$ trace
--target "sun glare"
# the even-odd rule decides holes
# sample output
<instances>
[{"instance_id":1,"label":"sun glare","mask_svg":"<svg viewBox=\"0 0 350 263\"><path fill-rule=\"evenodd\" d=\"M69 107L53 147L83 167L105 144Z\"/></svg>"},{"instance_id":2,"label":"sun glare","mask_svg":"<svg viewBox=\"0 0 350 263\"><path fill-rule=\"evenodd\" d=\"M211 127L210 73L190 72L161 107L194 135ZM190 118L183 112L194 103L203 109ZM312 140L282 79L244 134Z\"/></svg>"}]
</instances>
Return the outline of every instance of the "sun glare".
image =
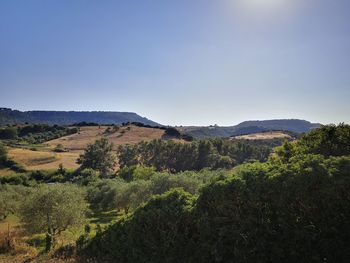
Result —
<instances>
[{"instance_id":1,"label":"sun glare","mask_svg":"<svg viewBox=\"0 0 350 263\"><path fill-rule=\"evenodd\" d=\"M249 8L269 9L273 8L277 8L281 7L286 4L287 0L243 0L243 5L244 5Z\"/></svg>"},{"instance_id":2,"label":"sun glare","mask_svg":"<svg viewBox=\"0 0 350 263\"><path fill-rule=\"evenodd\" d=\"M262 22L265 23L272 22L274 23L281 20L286 19L292 15L295 10L295 7L299 5L300 0L228 0L233 9L235 13L235 17L247 22L258 23Z\"/></svg>"}]
</instances>

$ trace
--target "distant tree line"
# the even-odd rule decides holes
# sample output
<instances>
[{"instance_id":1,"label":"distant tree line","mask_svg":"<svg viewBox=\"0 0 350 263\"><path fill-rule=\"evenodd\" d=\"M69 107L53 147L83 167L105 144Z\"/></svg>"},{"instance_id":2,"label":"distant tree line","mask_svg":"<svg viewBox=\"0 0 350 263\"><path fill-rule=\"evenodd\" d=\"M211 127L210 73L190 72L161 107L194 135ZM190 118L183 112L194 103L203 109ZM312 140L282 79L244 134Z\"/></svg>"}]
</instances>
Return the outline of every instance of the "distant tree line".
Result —
<instances>
[{"instance_id":1,"label":"distant tree line","mask_svg":"<svg viewBox=\"0 0 350 263\"><path fill-rule=\"evenodd\" d=\"M231 168L242 163L255 160L260 161L265 161L271 152L271 148L263 145L255 145L254 143L236 140L220 139L213 139L211 140L202 140L189 143L179 143L171 141L154 140L150 142L143 142L133 145L121 145L118 149L118 160L121 168L137 165L153 167L158 171L164 171L177 172L189 170L200 170L204 168Z\"/></svg>"},{"instance_id":2,"label":"distant tree line","mask_svg":"<svg viewBox=\"0 0 350 263\"><path fill-rule=\"evenodd\" d=\"M15 172L25 172L24 168L8 157L8 155L6 147L0 142L0 169L4 168L8 168ZM1 184L1 179L4 177L0 177L0 182Z\"/></svg>"},{"instance_id":3,"label":"distant tree line","mask_svg":"<svg viewBox=\"0 0 350 263\"><path fill-rule=\"evenodd\" d=\"M15 140L24 141L30 143L40 143L57 138L68 135L73 134L78 132L78 128L74 127L70 127L55 125L52 126L44 124L33 124L35 125L13 126L0 128L0 140Z\"/></svg>"}]
</instances>

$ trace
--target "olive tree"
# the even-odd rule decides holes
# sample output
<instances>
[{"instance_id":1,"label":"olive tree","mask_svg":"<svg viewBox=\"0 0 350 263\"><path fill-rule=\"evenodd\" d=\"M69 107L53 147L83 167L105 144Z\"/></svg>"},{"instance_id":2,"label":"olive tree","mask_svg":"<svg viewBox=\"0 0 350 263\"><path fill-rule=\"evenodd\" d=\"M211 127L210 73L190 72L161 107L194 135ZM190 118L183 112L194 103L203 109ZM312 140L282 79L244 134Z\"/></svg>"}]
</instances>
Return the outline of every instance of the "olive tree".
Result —
<instances>
[{"instance_id":1,"label":"olive tree","mask_svg":"<svg viewBox=\"0 0 350 263\"><path fill-rule=\"evenodd\" d=\"M87 212L87 204L81 189L75 186L66 184L56 184L50 185L40 186L33 190L33 192L24 202L21 211L21 217L27 230L32 233L46 233L46 251L49 251L55 244L55 238L62 232L71 227L82 225L85 221L85 217Z\"/></svg>"},{"instance_id":2,"label":"olive tree","mask_svg":"<svg viewBox=\"0 0 350 263\"><path fill-rule=\"evenodd\" d=\"M0 185L0 221L6 219L9 215L14 214L16 214L18 211L24 195L25 197L30 191L28 187L26 187L19 185L10 185L4 184L6 185Z\"/></svg>"}]
</instances>

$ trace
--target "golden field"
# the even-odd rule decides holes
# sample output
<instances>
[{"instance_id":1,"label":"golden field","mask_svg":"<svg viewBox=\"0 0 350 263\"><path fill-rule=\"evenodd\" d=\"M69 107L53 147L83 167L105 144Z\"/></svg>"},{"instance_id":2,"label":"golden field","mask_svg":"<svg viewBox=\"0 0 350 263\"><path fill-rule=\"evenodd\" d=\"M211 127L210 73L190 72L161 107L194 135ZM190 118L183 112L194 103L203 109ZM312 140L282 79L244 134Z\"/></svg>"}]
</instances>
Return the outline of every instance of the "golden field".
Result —
<instances>
[{"instance_id":1,"label":"golden field","mask_svg":"<svg viewBox=\"0 0 350 263\"><path fill-rule=\"evenodd\" d=\"M35 150L21 147L15 148L9 148L9 156L18 163L28 170L50 170L57 169L61 163L67 169L74 169L78 167L76 160L89 143L94 143L97 139L106 138L112 143L114 144L115 148L119 145L128 144L135 144L144 141L150 141L156 139L161 139L165 131L161 129L155 128L140 127L133 125L128 125L113 129L113 127L107 126L99 126L81 127L79 133L63 137L46 142L43 147L35 147ZM54 150L57 145L62 145L66 152L55 152ZM5 170L0 172L3 176L10 172Z\"/></svg>"},{"instance_id":2,"label":"golden field","mask_svg":"<svg viewBox=\"0 0 350 263\"><path fill-rule=\"evenodd\" d=\"M271 131L269 132L264 132L251 134L245 135L236 136L232 137L235 139L252 140L262 140L281 139L287 139L289 140L293 138L288 134L281 131Z\"/></svg>"}]
</instances>

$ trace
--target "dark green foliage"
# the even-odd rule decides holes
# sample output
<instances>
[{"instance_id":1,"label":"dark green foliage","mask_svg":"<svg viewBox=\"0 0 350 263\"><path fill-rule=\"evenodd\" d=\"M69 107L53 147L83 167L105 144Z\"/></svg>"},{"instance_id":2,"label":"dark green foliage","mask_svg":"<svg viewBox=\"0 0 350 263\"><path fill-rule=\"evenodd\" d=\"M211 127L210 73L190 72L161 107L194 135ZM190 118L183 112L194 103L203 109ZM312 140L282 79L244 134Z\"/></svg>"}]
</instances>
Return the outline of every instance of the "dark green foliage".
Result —
<instances>
[{"instance_id":1,"label":"dark green foliage","mask_svg":"<svg viewBox=\"0 0 350 263\"><path fill-rule=\"evenodd\" d=\"M319 129L313 131L303 136L297 145L305 148L306 153L316 154L320 154L326 156L335 156L350 155L350 125L345 124L341 124L337 126L333 125L329 125L323 126Z\"/></svg>"},{"instance_id":2,"label":"dark green foliage","mask_svg":"<svg viewBox=\"0 0 350 263\"><path fill-rule=\"evenodd\" d=\"M157 196L152 199L143 207L139 209L129 218L119 222L109 228L106 232L98 233L95 239L80 251L86 255L100 260L106 257L106 256L114 262L136 262L140 263L145 262L184 262L192 254L194 247L190 237L192 236L193 222L191 219L191 211L193 203L193 199L190 194L184 192L179 190L174 190L161 196Z\"/></svg>"},{"instance_id":3,"label":"dark green foliage","mask_svg":"<svg viewBox=\"0 0 350 263\"><path fill-rule=\"evenodd\" d=\"M7 152L7 151L5 147L1 142L0 145L0 168L6 167L5 166L8 159Z\"/></svg>"},{"instance_id":4,"label":"dark green foliage","mask_svg":"<svg viewBox=\"0 0 350 263\"><path fill-rule=\"evenodd\" d=\"M201 188L215 178L219 177L221 172L202 171L201 173L187 172L174 175L166 173L155 173L153 170L152 173L146 173L149 168L137 167L131 175L132 180L128 182L120 179L100 180L90 184L88 190L88 199L92 209L99 211L121 210L126 213L130 212L148 200L153 195L162 194L174 188L180 188L192 194L198 194Z\"/></svg>"},{"instance_id":5,"label":"dark green foliage","mask_svg":"<svg viewBox=\"0 0 350 263\"><path fill-rule=\"evenodd\" d=\"M81 164L81 169L90 168L100 172L102 176L106 177L110 176L113 172L116 161L115 157L113 153L113 144L109 143L108 139L104 138L98 140L93 144L89 144L85 150L83 154L81 154L77 162L79 164Z\"/></svg>"},{"instance_id":6,"label":"dark green foliage","mask_svg":"<svg viewBox=\"0 0 350 263\"><path fill-rule=\"evenodd\" d=\"M8 184L11 185L22 185L27 186L31 185L31 181L28 175L24 174L13 174L15 175L4 176L0 176L0 185Z\"/></svg>"},{"instance_id":7,"label":"dark green foliage","mask_svg":"<svg viewBox=\"0 0 350 263\"><path fill-rule=\"evenodd\" d=\"M3 168L8 168L15 172L21 173L26 171L25 170L22 166L18 164L14 161L8 157L6 148L0 141L0 169Z\"/></svg>"},{"instance_id":8,"label":"dark green foliage","mask_svg":"<svg viewBox=\"0 0 350 263\"><path fill-rule=\"evenodd\" d=\"M87 198L90 204L92 209L98 211L108 211L116 209L115 199L119 191L121 191L122 187L125 183L119 180L102 180L104 181L99 181L89 186L87 194Z\"/></svg>"},{"instance_id":9,"label":"dark green foliage","mask_svg":"<svg viewBox=\"0 0 350 263\"><path fill-rule=\"evenodd\" d=\"M263 164L250 165L241 170L235 178L225 181L218 182L206 188L198 200L195 213L200 235L199 243L202 249L198 250L197 261L204 262L345 262L350 255L347 249L350 233L350 229L347 223L350 218L350 197L348 193L350 186L350 159L343 157L326 160L322 157L309 155L283 166Z\"/></svg>"},{"instance_id":10,"label":"dark green foliage","mask_svg":"<svg viewBox=\"0 0 350 263\"><path fill-rule=\"evenodd\" d=\"M300 140L295 143L291 143L287 142L282 145L282 147L278 147L275 151L277 155L273 158L286 162L292 157L297 155L310 154L320 154L326 157L335 156L339 156L350 155L350 125L344 124L339 124L338 126L332 125L327 125L313 131L302 136Z\"/></svg>"},{"instance_id":11,"label":"dark green foliage","mask_svg":"<svg viewBox=\"0 0 350 263\"><path fill-rule=\"evenodd\" d=\"M124 180L128 182L135 180L148 180L155 174L155 170L151 167L145 167L133 165L131 166L122 168L118 173L118 176Z\"/></svg>"},{"instance_id":12,"label":"dark green foliage","mask_svg":"<svg viewBox=\"0 0 350 263\"><path fill-rule=\"evenodd\" d=\"M36 143L42 143L46 141L55 139L64 136L76 133L78 132L78 129L74 127L72 128L64 126L60 126L56 125L51 126L44 124L37 124L33 125L29 125L13 127L0 128L0 140L9 140L19 142L25 142L33 144Z\"/></svg>"},{"instance_id":13,"label":"dark green foliage","mask_svg":"<svg viewBox=\"0 0 350 263\"><path fill-rule=\"evenodd\" d=\"M182 195L171 193L152 199L143 207L138 208L129 218L119 221L105 231L101 231L91 240L84 239L80 252L88 258L109 259L113 262L219 262L227 263L267 262L348 262L350 255L349 245L350 239L350 158L347 146L349 146L348 127L344 125L325 127L304 136L298 143L287 143L276 151L275 156L265 163L253 163L245 164L234 169L234 174L220 175L207 186L202 189L197 200L183 203ZM162 175L155 174L150 180L158 183L151 184L153 194L158 189L166 190L173 187L177 187L176 183L168 187L169 178L163 180ZM218 152L225 153L225 147L218 141L215 147ZM203 152L207 152L207 146L203 145ZM187 182L184 188L192 189ZM179 175L171 175L173 179Z\"/></svg>"},{"instance_id":14,"label":"dark green foliage","mask_svg":"<svg viewBox=\"0 0 350 263\"><path fill-rule=\"evenodd\" d=\"M5 140L12 140L16 139L18 135L17 130L15 127L7 127L5 128L0 128L0 139Z\"/></svg>"},{"instance_id":15,"label":"dark green foliage","mask_svg":"<svg viewBox=\"0 0 350 263\"><path fill-rule=\"evenodd\" d=\"M166 128L164 135L166 136L180 138L181 136L181 134L177 129L173 128Z\"/></svg>"},{"instance_id":16,"label":"dark green foliage","mask_svg":"<svg viewBox=\"0 0 350 263\"><path fill-rule=\"evenodd\" d=\"M203 190L193 209L186 210L184 214L173 214L178 211L176 207L158 206L159 202L151 201L143 208L139 208L129 219L115 224L105 232L100 233L86 246L85 254L96 258L105 257L122 262L323 262L346 262L350 255L347 248L350 235L350 228L348 224L350 217L350 198L349 194L350 184L350 157L333 157L329 159L320 156L308 155L300 159L295 158L289 164L251 164L240 167L234 177L213 183ZM168 250L168 256L163 255ZM163 227L163 222L167 222Z\"/></svg>"},{"instance_id":17,"label":"dark green foliage","mask_svg":"<svg viewBox=\"0 0 350 263\"><path fill-rule=\"evenodd\" d=\"M257 160L262 161L266 160L271 151L269 147L262 145L257 145L253 143L233 140L221 139L216 139L212 140L205 140L188 143L178 143L171 141L166 141L156 140L149 142L144 142L134 145L123 145L119 147L118 154L119 164L121 168L128 167L135 165L148 166L154 167L158 171L164 171L177 172L189 170L200 170L204 168L231 168L236 165L248 161Z\"/></svg>"}]
</instances>

